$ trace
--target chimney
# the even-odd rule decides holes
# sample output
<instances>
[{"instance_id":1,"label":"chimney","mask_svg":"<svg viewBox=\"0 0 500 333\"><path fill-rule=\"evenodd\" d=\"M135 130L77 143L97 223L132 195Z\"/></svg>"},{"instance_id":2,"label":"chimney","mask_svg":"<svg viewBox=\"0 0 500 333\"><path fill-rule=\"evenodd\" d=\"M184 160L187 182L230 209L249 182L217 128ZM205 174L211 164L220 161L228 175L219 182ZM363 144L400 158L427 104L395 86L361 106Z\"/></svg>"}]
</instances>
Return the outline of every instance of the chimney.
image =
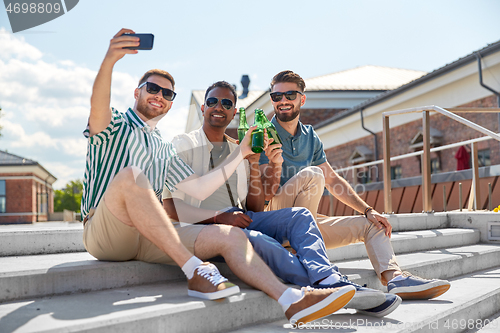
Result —
<instances>
[{"instance_id":1,"label":"chimney","mask_svg":"<svg viewBox=\"0 0 500 333\"><path fill-rule=\"evenodd\" d=\"M241 83L243 88L243 91L241 96L238 97L241 99L243 99L247 97L249 92L249 88L250 80L248 75L242 75Z\"/></svg>"}]
</instances>

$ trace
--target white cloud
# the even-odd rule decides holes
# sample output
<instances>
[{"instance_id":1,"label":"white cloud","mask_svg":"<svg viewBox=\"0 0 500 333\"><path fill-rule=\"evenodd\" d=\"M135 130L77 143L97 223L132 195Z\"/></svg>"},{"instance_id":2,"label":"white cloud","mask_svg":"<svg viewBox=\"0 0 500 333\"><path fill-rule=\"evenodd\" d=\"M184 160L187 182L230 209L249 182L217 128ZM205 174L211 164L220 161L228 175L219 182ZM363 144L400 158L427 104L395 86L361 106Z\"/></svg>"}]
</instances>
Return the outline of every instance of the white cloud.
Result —
<instances>
[{"instance_id":1,"label":"white cloud","mask_svg":"<svg viewBox=\"0 0 500 333\"><path fill-rule=\"evenodd\" d=\"M52 174L58 179L53 185L54 189L59 189L63 188L69 181L79 179L83 179L84 175L84 167L80 168L73 168L69 166L65 163L55 162L46 162L43 166Z\"/></svg>"},{"instance_id":2,"label":"white cloud","mask_svg":"<svg viewBox=\"0 0 500 333\"><path fill-rule=\"evenodd\" d=\"M51 147L56 148L57 144L55 140L48 135L47 133L40 131L30 134L26 134L24 128L19 124L10 121L6 120L2 122L5 138L7 141L11 141L11 147L22 147L26 148L39 147Z\"/></svg>"},{"instance_id":3,"label":"white cloud","mask_svg":"<svg viewBox=\"0 0 500 333\"><path fill-rule=\"evenodd\" d=\"M0 30L0 59L8 59L13 57L20 58L25 58L35 60L42 58L42 52L35 47L25 42L24 37L17 37L12 34L8 33L5 28L1 27Z\"/></svg>"},{"instance_id":4,"label":"white cloud","mask_svg":"<svg viewBox=\"0 0 500 333\"><path fill-rule=\"evenodd\" d=\"M47 133L42 131L38 131L30 134L26 133L22 125L6 120L1 123L3 124L5 140L10 141L12 147L21 148L50 148L55 149L65 154L78 157L83 157L86 153L87 140L82 136L79 138L71 138L66 137L60 138L54 138Z\"/></svg>"}]
</instances>

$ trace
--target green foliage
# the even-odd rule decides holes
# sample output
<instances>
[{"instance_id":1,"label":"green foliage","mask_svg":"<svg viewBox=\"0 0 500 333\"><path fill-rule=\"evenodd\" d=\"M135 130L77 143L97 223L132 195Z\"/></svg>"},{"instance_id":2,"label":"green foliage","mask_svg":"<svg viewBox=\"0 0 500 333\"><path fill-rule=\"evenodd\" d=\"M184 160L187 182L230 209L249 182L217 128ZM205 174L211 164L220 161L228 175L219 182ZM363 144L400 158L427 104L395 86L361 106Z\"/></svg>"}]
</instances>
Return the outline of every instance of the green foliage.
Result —
<instances>
[{"instance_id":1,"label":"green foliage","mask_svg":"<svg viewBox=\"0 0 500 333\"><path fill-rule=\"evenodd\" d=\"M80 212L80 208L83 190L83 184L81 180L70 181L70 182L66 184L65 188L61 190L54 190L54 212L60 212L65 209L77 212L78 213Z\"/></svg>"}]
</instances>

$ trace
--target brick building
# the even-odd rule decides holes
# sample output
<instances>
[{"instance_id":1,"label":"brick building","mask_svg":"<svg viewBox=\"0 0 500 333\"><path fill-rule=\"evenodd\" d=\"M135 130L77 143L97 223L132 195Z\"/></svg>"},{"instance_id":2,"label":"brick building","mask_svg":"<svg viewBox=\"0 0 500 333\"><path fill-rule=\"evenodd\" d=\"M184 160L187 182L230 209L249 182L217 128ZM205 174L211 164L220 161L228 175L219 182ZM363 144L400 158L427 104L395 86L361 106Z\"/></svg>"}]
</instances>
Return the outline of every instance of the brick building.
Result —
<instances>
[{"instance_id":1,"label":"brick building","mask_svg":"<svg viewBox=\"0 0 500 333\"><path fill-rule=\"evenodd\" d=\"M52 185L57 179L38 163L35 161L12 154L4 151L0 151L0 224L23 223L30 223L48 220L48 213L53 213L53 190Z\"/></svg>"},{"instance_id":2,"label":"brick building","mask_svg":"<svg viewBox=\"0 0 500 333\"><path fill-rule=\"evenodd\" d=\"M315 123L315 128L325 144L328 160L333 165L340 168L356 164L350 158L353 151L360 147L373 153L362 163L382 158L382 113L386 111L398 110L428 105L435 105L445 108L498 108L498 97L480 85L477 54L481 55L483 82L495 90L500 92L500 42L497 42L434 71L394 90L384 93L355 107L333 116L329 119ZM390 118L391 130L391 156L396 156L421 150L422 114L407 114ZM442 146L484 136L480 133L445 116L435 114L430 116L431 136L431 146ZM453 172L457 170L457 161L455 157L459 147L432 153L431 168L433 173ZM421 175L420 156L391 162L392 178L407 178ZM500 143L494 140L479 142L479 161L481 166L488 166L500 164ZM499 132L500 115L495 113L485 113L476 111L468 113L459 113L459 115L496 133ZM362 172L357 175L358 179L354 180L352 172L344 176L351 182L362 180L366 182L382 180L382 168L373 168L365 178ZM366 127L375 134L370 134L361 127L361 115ZM464 148L470 152L470 145Z\"/></svg>"}]
</instances>

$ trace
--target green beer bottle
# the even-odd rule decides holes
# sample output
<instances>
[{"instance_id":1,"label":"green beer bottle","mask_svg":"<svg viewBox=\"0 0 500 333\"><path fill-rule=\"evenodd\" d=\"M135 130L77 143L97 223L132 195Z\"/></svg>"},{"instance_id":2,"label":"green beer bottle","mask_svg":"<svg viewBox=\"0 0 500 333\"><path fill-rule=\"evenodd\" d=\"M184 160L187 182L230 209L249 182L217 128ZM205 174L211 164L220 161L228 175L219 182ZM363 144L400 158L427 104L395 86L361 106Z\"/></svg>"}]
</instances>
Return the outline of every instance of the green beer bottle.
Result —
<instances>
[{"instance_id":1,"label":"green beer bottle","mask_svg":"<svg viewBox=\"0 0 500 333\"><path fill-rule=\"evenodd\" d=\"M273 138L274 139L272 143L270 144L282 144L282 142L273 123L269 121L267 117L265 115L262 109L256 109L255 111L257 115L257 113L261 113L262 115L261 119L263 119L263 127L267 130L267 134L269 138Z\"/></svg>"},{"instance_id":2,"label":"green beer bottle","mask_svg":"<svg viewBox=\"0 0 500 333\"><path fill-rule=\"evenodd\" d=\"M245 108L241 107L239 110L239 126L237 130L238 135L238 139L240 143L241 143L245 135L249 129L249 126L246 119Z\"/></svg>"},{"instance_id":3,"label":"green beer bottle","mask_svg":"<svg viewBox=\"0 0 500 333\"><path fill-rule=\"evenodd\" d=\"M258 126L257 127L252 133L252 144L251 148L254 153L261 153L264 149L264 119L261 118L265 118L267 119L263 113L264 112L258 112L258 110L263 111L259 109L255 109L255 117L254 126Z\"/></svg>"}]
</instances>

